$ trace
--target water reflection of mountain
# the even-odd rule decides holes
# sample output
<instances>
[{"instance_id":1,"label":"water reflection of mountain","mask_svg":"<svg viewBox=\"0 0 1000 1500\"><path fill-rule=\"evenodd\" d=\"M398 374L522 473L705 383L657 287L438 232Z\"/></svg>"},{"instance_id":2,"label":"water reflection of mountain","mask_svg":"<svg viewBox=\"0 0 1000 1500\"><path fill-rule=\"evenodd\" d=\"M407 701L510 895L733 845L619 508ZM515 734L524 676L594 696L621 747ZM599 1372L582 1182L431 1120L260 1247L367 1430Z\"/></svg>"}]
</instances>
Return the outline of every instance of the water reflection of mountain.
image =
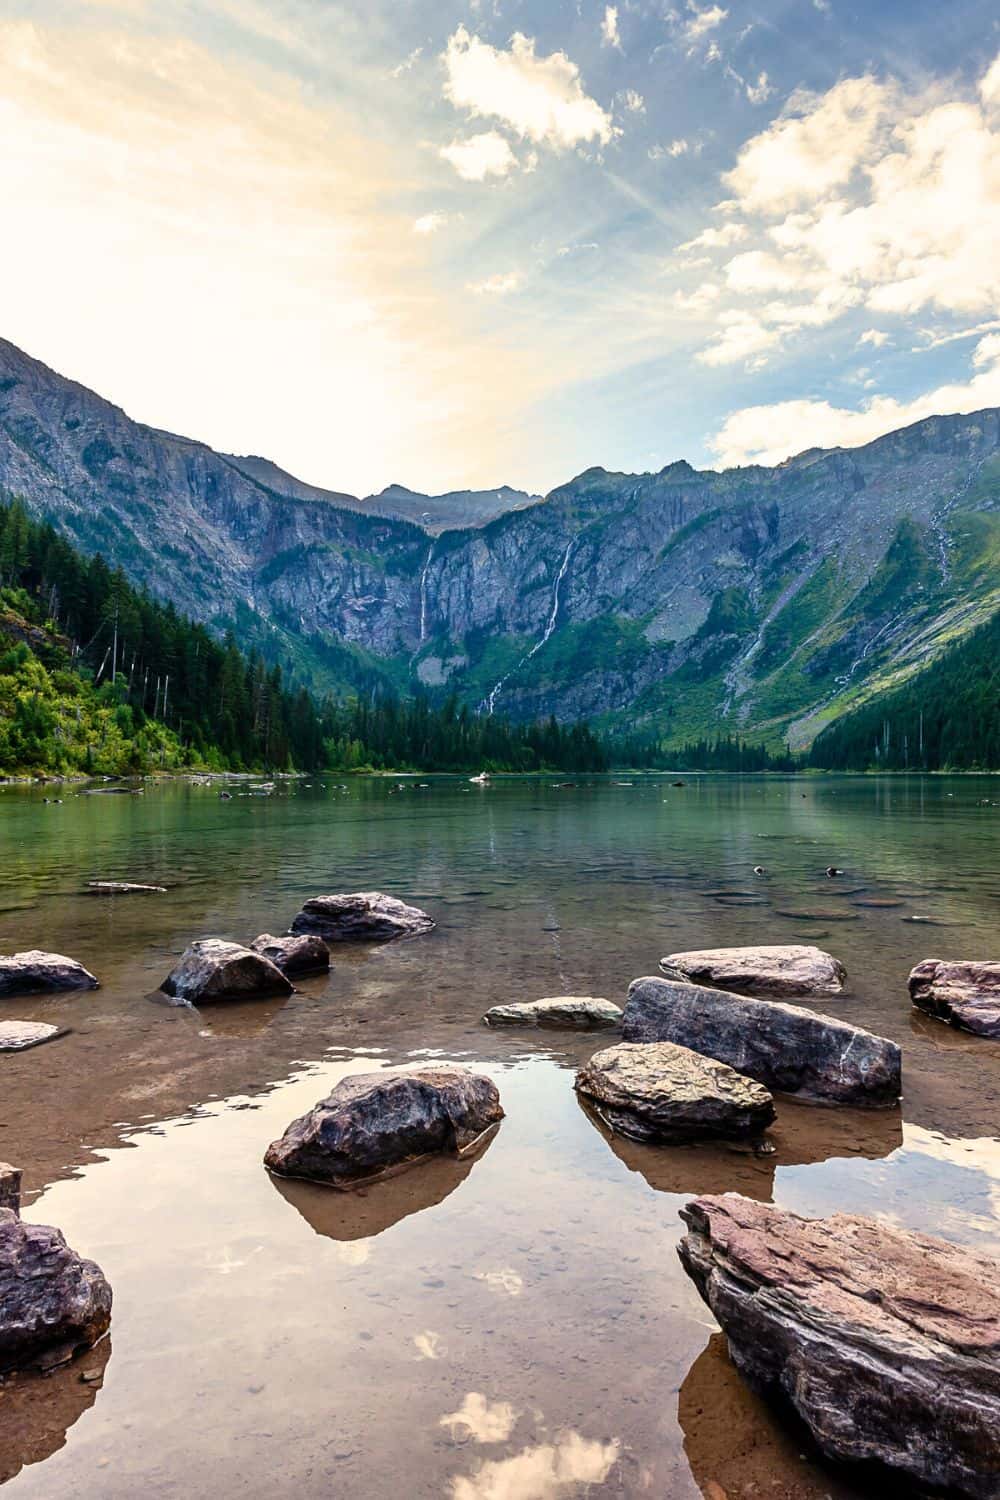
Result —
<instances>
[{"instance_id":1,"label":"water reflection of mountain","mask_svg":"<svg viewBox=\"0 0 1000 1500\"><path fill-rule=\"evenodd\" d=\"M458 1160L448 1157L434 1158L368 1187L347 1192L299 1179L272 1177L274 1187L302 1216L317 1234L339 1241L354 1241L372 1238L412 1215L440 1204L462 1183L492 1143L492 1136L474 1157Z\"/></svg>"},{"instance_id":2,"label":"water reflection of mountain","mask_svg":"<svg viewBox=\"0 0 1000 1500\"><path fill-rule=\"evenodd\" d=\"M94 1348L49 1375L23 1372L8 1376L0 1386L0 1484L5 1484L27 1466L45 1461L65 1444L67 1432L94 1403L103 1383L104 1372L111 1355L111 1340L108 1336Z\"/></svg>"}]
</instances>

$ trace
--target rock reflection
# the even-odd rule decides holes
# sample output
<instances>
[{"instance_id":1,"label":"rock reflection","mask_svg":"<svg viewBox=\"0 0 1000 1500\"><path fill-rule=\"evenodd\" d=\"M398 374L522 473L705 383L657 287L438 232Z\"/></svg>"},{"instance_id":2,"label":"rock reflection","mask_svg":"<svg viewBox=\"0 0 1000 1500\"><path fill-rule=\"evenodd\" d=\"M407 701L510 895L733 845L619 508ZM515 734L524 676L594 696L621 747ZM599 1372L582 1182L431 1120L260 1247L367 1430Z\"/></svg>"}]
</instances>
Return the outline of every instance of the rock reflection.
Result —
<instances>
[{"instance_id":1,"label":"rock reflection","mask_svg":"<svg viewBox=\"0 0 1000 1500\"><path fill-rule=\"evenodd\" d=\"M852 1500L860 1493L817 1466L818 1460L806 1433L784 1426L769 1406L746 1385L729 1359L724 1334L716 1333L691 1367L679 1391L678 1420L684 1435L684 1448L693 1479L707 1500L751 1500L766 1494L773 1500Z\"/></svg>"},{"instance_id":2,"label":"rock reflection","mask_svg":"<svg viewBox=\"0 0 1000 1500\"><path fill-rule=\"evenodd\" d=\"M448 1489L452 1500L518 1500L568 1500L586 1487L606 1483L621 1452L621 1443L616 1439L605 1442L586 1438L576 1431L570 1430L556 1435L552 1441L530 1446L508 1457L481 1461L472 1474L453 1477ZM498 1440L491 1437L479 1438L472 1434L476 1441L490 1442Z\"/></svg>"},{"instance_id":3,"label":"rock reflection","mask_svg":"<svg viewBox=\"0 0 1000 1500\"><path fill-rule=\"evenodd\" d=\"M104 1373L111 1354L111 1337L105 1337L100 1343L67 1365L48 1375L25 1372L9 1375L0 1385L0 1485L12 1480L24 1467L45 1461L64 1446L69 1429L94 1403L103 1383Z\"/></svg>"},{"instance_id":4,"label":"rock reflection","mask_svg":"<svg viewBox=\"0 0 1000 1500\"><path fill-rule=\"evenodd\" d=\"M462 1160L447 1157L435 1158L367 1187L346 1192L327 1186L302 1180L269 1175L274 1189L299 1212L317 1234L338 1241L358 1241L372 1238L412 1215L439 1204L458 1188L492 1144L492 1135L473 1157Z\"/></svg>"},{"instance_id":5,"label":"rock reflection","mask_svg":"<svg viewBox=\"0 0 1000 1500\"><path fill-rule=\"evenodd\" d=\"M201 1008L194 1006L189 1007L200 1034L213 1037L243 1040L263 1035L286 1006L292 996L274 996L244 1001L226 1001Z\"/></svg>"}]
</instances>

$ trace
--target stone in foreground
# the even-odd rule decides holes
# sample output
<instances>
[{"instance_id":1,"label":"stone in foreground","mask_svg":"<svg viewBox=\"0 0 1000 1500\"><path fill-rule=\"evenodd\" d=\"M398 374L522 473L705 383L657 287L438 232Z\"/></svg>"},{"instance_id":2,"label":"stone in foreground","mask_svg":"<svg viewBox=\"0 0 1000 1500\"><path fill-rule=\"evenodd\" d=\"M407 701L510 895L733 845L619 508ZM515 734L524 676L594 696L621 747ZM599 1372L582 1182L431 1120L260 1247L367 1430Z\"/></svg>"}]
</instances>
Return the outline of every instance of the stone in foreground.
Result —
<instances>
[{"instance_id":1,"label":"stone in foreground","mask_svg":"<svg viewBox=\"0 0 1000 1500\"><path fill-rule=\"evenodd\" d=\"M824 950L811 945L790 944L723 948L687 951L668 955L660 961L663 972L680 971L689 981L748 994L779 997L841 994L846 973L844 965Z\"/></svg>"},{"instance_id":2,"label":"stone in foreground","mask_svg":"<svg viewBox=\"0 0 1000 1500\"><path fill-rule=\"evenodd\" d=\"M39 1363L46 1367L67 1361L78 1350L94 1344L110 1325L112 1290L98 1267L69 1250L61 1233L55 1228L23 1222L11 1208L0 1209L0 1372Z\"/></svg>"},{"instance_id":3,"label":"stone in foreground","mask_svg":"<svg viewBox=\"0 0 1000 1500\"><path fill-rule=\"evenodd\" d=\"M262 954L286 975L323 972L330 969L330 953L327 943L316 934L275 936L270 934L262 934L252 941L251 948L256 952Z\"/></svg>"},{"instance_id":4,"label":"stone in foreground","mask_svg":"<svg viewBox=\"0 0 1000 1500\"><path fill-rule=\"evenodd\" d=\"M689 1229L678 1246L682 1263L723 1329L734 1364L756 1390L790 1404L807 1425L822 1451L832 1460L875 1465L914 1486L989 1500L1000 1494L1000 1265L967 1249L851 1214L811 1221L735 1194L697 1198L680 1212Z\"/></svg>"},{"instance_id":5,"label":"stone in foreground","mask_svg":"<svg viewBox=\"0 0 1000 1500\"><path fill-rule=\"evenodd\" d=\"M630 987L622 1025L623 1039L635 1042L670 1041L723 1062L774 1091L820 1101L871 1108L896 1105L901 1091L901 1053L896 1043L835 1019L782 1002L764 1000L654 977L637 978Z\"/></svg>"},{"instance_id":6,"label":"stone in foreground","mask_svg":"<svg viewBox=\"0 0 1000 1500\"><path fill-rule=\"evenodd\" d=\"M913 1005L933 1017L965 1030L987 1037L1000 1037L1000 962L974 962L928 959L915 966L909 976L909 990Z\"/></svg>"},{"instance_id":7,"label":"stone in foreground","mask_svg":"<svg viewBox=\"0 0 1000 1500\"><path fill-rule=\"evenodd\" d=\"M640 1141L678 1142L707 1138L742 1138L761 1134L776 1116L771 1095L762 1085L744 1077L725 1064L669 1042L641 1044L624 1043L599 1052L578 1072L575 1088L592 1102L596 1111L612 1131Z\"/></svg>"},{"instance_id":8,"label":"stone in foreground","mask_svg":"<svg viewBox=\"0 0 1000 1500\"><path fill-rule=\"evenodd\" d=\"M12 1020L0 1022L0 1052L10 1052L23 1051L67 1034L67 1029L40 1022Z\"/></svg>"},{"instance_id":9,"label":"stone in foreground","mask_svg":"<svg viewBox=\"0 0 1000 1500\"><path fill-rule=\"evenodd\" d=\"M160 987L165 994L196 1004L206 1002L249 999L260 996L292 993L292 985L279 968L266 957L239 944L219 939L209 938L194 942L186 949L179 962Z\"/></svg>"},{"instance_id":10,"label":"stone in foreground","mask_svg":"<svg viewBox=\"0 0 1000 1500\"><path fill-rule=\"evenodd\" d=\"M329 942L342 941L386 941L430 932L435 926L433 919L422 910L378 891L320 896L308 900L292 922L291 929L294 934L315 933Z\"/></svg>"},{"instance_id":11,"label":"stone in foreground","mask_svg":"<svg viewBox=\"0 0 1000 1500\"><path fill-rule=\"evenodd\" d=\"M67 991L99 988L98 979L76 961L63 955L37 950L29 950L9 956L0 956L0 996L8 994Z\"/></svg>"},{"instance_id":12,"label":"stone in foreground","mask_svg":"<svg viewBox=\"0 0 1000 1500\"><path fill-rule=\"evenodd\" d=\"M292 1123L281 1139L271 1144L264 1157L266 1166L278 1174L312 1179L346 1190L439 1153L462 1156L475 1149L482 1136L503 1118L498 1090L488 1077L459 1068L429 1067L416 1070L390 1070L346 1078L308 1113Z\"/></svg>"},{"instance_id":13,"label":"stone in foreground","mask_svg":"<svg viewBox=\"0 0 1000 1500\"><path fill-rule=\"evenodd\" d=\"M622 1016L620 1007L603 998L577 996L548 997L536 1001L493 1006L484 1017L485 1024L493 1027L518 1026L588 1030L610 1029L619 1026Z\"/></svg>"}]
</instances>

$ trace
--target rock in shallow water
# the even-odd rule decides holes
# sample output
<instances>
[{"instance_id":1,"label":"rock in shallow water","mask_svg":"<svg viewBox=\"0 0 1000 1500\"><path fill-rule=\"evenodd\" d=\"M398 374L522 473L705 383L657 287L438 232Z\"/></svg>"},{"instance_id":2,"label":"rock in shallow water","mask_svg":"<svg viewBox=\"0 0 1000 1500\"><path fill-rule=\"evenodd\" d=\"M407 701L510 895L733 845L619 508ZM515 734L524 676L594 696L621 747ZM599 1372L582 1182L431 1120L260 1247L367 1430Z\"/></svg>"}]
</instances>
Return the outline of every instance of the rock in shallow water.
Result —
<instances>
[{"instance_id":1,"label":"rock in shallow water","mask_svg":"<svg viewBox=\"0 0 1000 1500\"><path fill-rule=\"evenodd\" d=\"M98 979L76 961L62 955L39 950L29 950L9 956L0 956L0 995L53 991L67 991L99 988Z\"/></svg>"},{"instance_id":2,"label":"rock in shallow water","mask_svg":"<svg viewBox=\"0 0 1000 1500\"><path fill-rule=\"evenodd\" d=\"M289 1126L280 1140L273 1142L264 1156L266 1167L279 1174L307 1178L348 1189L434 1154L445 1153L461 1156L474 1149L486 1131L503 1119L498 1090L488 1077L461 1068L429 1067L416 1070L391 1070L354 1076L342 1080L327 1098Z\"/></svg>"},{"instance_id":3,"label":"rock in shallow water","mask_svg":"<svg viewBox=\"0 0 1000 1500\"><path fill-rule=\"evenodd\" d=\"M564 996L545 998L532 1002L514 1003L492 1007L484 1017L485 1023L493 1027L520 1026L589 1030L614 1028L620 1023L622 1015L620 1007L605 999L593 997Z\"/></svg>"},{"instance_id":4,"label":"rock in shallow water","mask_svg":"<svg viewBox=\"0 0 1000 1500\"><path fill-rule=\"evenodd\" d=\"M772 1090L831 1103L849 1103L864 1107L895 1106L901 1091L901 1054L896 1043L833 1018L782 1002L764 1000L655 977L633 980L623 1018L622 1037L631 1042L670 1041L726 1063Z\"/></svg>"},{"instance_id":5,"label":"rock in shallow water","mask_svg":"<svg viewBox=\"0 0 1000 1500\"><path fill-rule=\"evenodd\" d=\"M60 1363L79 1349L92 1345L109 1327L112 1299L111 1288L98 1267L69 1249L60 1231L51 1227L23 1222L11 1209L0 1209L0 1372L36 1363Z\"/></svg>"},{"instance_id":6,"label":"rock in shallow water","mask_svg":"<svg viewBox=\"0 0 1000 1500\"><path fill-rule=\"evenodd\" d=\"M0 1052L12 1052L23 1051L59 1037L68 1034L67 1029L45 1023L28 1021L13 1020L0 1022Z\"/></svg>"},{"instance_id":7,"label":"rock in shallow water","mask_svg":"<svg viewBox=\"0 0 1000 1500\"><path fill-rule=\"evenodd\" d=\"M610 1129L636 1140L674 1142L704 1138L739 1138L760 1134L776 1116L771 1095L762 1085L740 1075L727 1065L670 1042L623 1044L600 1051L577 1073L576 1089L589 1099Z\"/></svg>"},{"instance_id":8,"label":"rock in shallow water","mask_svg":"<svg viewBox=\"0 0 1000 1500\"><path fill-rule=\"evenodd\" d=\"M251 947L253 951L264 955L286 975L322 972L330 969L330 953L326 942L316 934L276 936L269 934L262 934L253 940Z\"/></svg>"},{"instance_id":9,"label":"rock in shallow water","mask_svg":"<svg viewBox=\"0 0 1000 1500\"><path fill-rule=\"evenodd\" d=\"M909 990L913 1005L933 1017L965 1030L988 1037L1000 1037L1000 962L971 962L928 959L915 966L909 976Z\"/></svg>"},{"instance_id":10,"label":"rock in shallow water","mask_svg":"<svg viewBox=\"0 0 1000 1500\"><path fill-rule=\"evenodd\" d=\"M832 995L841 993L846 973L844 965L824 950L811 945L791 944L722 948L681 952L668 955L660 962L665 971L678 970L692 981L750 994L782 997L815 994Z\"/></svg>"},{"instance_id":11,"label":"rock in shallow water","mask_svg":"<svg viewBox=\"0 0 1000 1500\"><path fill-rule=\"evenodd\" d=\"M379 892L364 892L321 896L306 901L290 926L294 934L316 933L327 941L384 941L427 933L435 927L434 921L425 911Z\"/></svg>"},{"instance_id":12,"label":"rock in shallow water","mask_svg":"<svg viewBox=\"0 0 1000 1500\"><path fill-rule=\"evenodd\" d=\"M164 993L194 1003L244 999L259 995L290 994L293 987L284 974L267 957L239 944L219 939L210 938L192 942L160 988Z\"/></svg>"},{"instance_id":13,"label":"rock in shallow water","mask_svg":"<svg viewBox=\"0 0 1000 1500\"><path fill-rule=\"evenodd\" d=\"M678 1247L682 1263L725 1332L734 1363L753 1388L791 1404L829 1459L877 1465L920 1487L934 1487L980 1500L996 1500L1000 1486L1000 1264L943 1241L848 1214L810 1221L735 1194L697 1198L680 1213L689 1228Z\"/></svg>"}]
</instances>

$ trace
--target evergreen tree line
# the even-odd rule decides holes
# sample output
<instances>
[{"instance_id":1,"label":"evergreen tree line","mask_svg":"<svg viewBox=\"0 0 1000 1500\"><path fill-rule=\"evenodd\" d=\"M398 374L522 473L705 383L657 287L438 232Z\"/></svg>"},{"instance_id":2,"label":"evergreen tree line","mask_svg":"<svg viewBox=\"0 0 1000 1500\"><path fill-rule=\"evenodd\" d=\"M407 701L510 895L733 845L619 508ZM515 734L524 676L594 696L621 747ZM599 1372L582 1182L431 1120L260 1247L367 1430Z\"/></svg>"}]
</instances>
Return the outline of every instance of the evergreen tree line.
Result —
<instances>
[{"instance_id":1,"label":"evergreen tree line","mask_svg":"<svg viewBox=\"0 0 1000 1500\"><path fill-rule=\"evenodd\" d=\"M753 773L764 771L790 772L801 768L801 762L786 748L780 751L769 751L765 745L750 742L738 736L718 734L714 739L706 737L671 747L661 741L627 737L613 742L613 760L615 764L648 769L698 770Z\"/></svg>"}]
</instances>

